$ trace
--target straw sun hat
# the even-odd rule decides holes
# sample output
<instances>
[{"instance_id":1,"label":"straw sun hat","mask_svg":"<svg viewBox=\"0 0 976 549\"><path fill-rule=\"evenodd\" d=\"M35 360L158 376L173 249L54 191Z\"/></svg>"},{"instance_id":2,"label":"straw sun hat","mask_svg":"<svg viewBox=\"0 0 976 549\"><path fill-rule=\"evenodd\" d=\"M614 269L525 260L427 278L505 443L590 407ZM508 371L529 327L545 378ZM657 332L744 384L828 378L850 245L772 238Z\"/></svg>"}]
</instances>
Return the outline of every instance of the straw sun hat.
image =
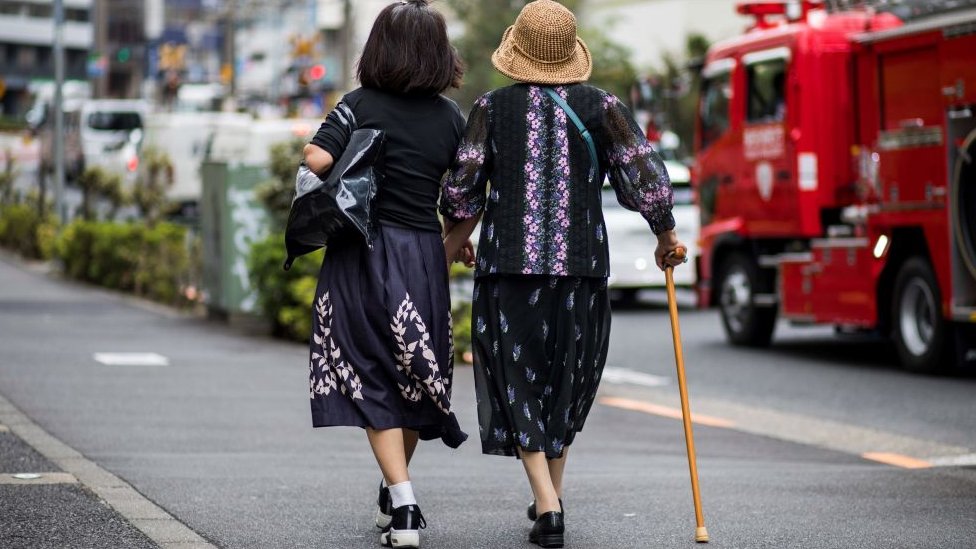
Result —
<instances>
[{"instance_id":1,"label":"straw sun hat","mask_svg":"<svg viewBox=\"0 0 976 549\"><path fill-rule=\"evenodd\" d=\"M590 52L583 40L577 36L576 19L572 12L557 2L550 0L537 0L527 4L523 9L512 26L507 29L499 46L492 56L492 62L496 69L510 78L524 82L551 85L575 83L586 81L592 73L592 61Z\"/></svg>"}]
</instances>

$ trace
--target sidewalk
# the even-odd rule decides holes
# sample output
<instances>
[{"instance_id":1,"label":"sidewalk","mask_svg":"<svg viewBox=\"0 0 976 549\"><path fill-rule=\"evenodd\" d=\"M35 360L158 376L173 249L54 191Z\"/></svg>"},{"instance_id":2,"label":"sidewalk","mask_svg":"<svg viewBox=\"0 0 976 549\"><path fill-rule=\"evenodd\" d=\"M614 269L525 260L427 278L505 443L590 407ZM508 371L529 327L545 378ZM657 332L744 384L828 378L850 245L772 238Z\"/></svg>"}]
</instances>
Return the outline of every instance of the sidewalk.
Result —
<instances>
[{"instance_id":1,"label":"sidewalk","mask_svg":"<svg viewBox=\"0 0 976 549\"><path fill-rule=\"evenodd\" d=\"M0 260L0 394L48 433L129 486L180 523L220 548L376 548L377 531L371 524L378 472L359 429L312 430L309 420L306 347L264 338L244 337L219 324L146 309L99 290L58 282ZM713 548L962 547L976 537L973 475L960 471L905 471L874 464L850 455L714 427L698 426L696 432L704 509ZM567 548L693 547L694 523L681 423L674 420L597 404L571 453L566 492ZM428 524L424 548L528 548L525 506L532 498L517 460L480 455L471 368L457 367L454 408L471 439L456 451L435 442L420 445L411 471ZM78 484L44 486L0 486L0 547L152 547L151 543ZM5 471L57 472L57 468L23 448L10 433L0 433L0 460ZM109 365L95 360L96 353L157 353L165 365L145 366ZM149 532L147 521L127 520ZM72 510L63 525L59 509Z\"/></svg>"},{"instance_id":2,"label":"sidewalk","mask_svg":"<svg viewBox=\"0 0 976 549\"><path fill-rule=\"evenodd\" d=\"M77 480L75 476L65 472L15 435L7 425L0 423L0 519L0 544L7 549L40 549L122 547L136 549L157 547L154 543ZM0 416L13 425L17 419L16 429L31 429L30 425L0 396Z\"/></svg>"}]
</instances>

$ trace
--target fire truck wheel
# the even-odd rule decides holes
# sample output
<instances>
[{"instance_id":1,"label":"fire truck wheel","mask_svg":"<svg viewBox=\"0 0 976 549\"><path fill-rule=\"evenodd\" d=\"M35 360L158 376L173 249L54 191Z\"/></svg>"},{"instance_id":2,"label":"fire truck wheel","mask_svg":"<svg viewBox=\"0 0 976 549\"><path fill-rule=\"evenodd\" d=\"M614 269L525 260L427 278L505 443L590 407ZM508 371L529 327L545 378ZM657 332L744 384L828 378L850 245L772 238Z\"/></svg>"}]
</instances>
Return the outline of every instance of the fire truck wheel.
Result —
<instances>
[{"instance_id":1,"label":"fire truck wheel","mask_svg":"<svg viewBox=\"0 0 976 549\"><path fill-rule=\"evenodd\" d=\"M921 257L912 257L903 264L896 278L892 314L895 344L902 364L907 370L920 373L938 373L946 369L951 361L948 352L951 345L951 327L941 313L941 297L934 273L928 261Z\"/></svg>"},{"instance_id":2,"label":"fire truck wheel","mask_svg":"<svg viewBox=\"0 0 976 549\"><path fill-rule=\"evenodd\" d=\"M719 292L718 299L723 325L728 339L733 345L760 347L769 345L776 323L777 311L775 307L757 306L754 302L755 295L763 290L760 268L753 259L743 253L733 253L723 262L718 283Z\"/></svg>"}]
</instances>

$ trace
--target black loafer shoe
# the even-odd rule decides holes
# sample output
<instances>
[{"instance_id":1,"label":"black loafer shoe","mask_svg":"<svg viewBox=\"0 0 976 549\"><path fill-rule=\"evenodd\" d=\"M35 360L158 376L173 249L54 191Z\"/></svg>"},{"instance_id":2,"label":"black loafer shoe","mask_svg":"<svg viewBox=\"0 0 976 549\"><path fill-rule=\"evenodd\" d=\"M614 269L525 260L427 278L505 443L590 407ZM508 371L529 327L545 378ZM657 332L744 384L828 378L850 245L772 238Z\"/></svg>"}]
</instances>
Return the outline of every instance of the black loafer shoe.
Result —
<instances>
[{"instance_id":1,"label":"black loafer shoe","mask_svg":"<svg viewBox=\"0 0 976 549\"><path fill-rule=\"evenodd\" d=\"M565 527L562 513L553 511L542 514L535 522L529 536L529 541L544 548L562 548L564 544L564 533Z\"/></svg>"},{"instance_id":2,"label":"black loafer shoe","mask_svg":"<svg viewBox=\"0 0 976 549\"><path fill-rule=\"evenodd\" d=\"M535 521L538 517L536 509L536 504L534 500L529 506L527 510L527 516L530 521ZM560 507L560 513L564 512L563 505L561 498L559 499Z\"/></svg>"},{"instance_id":3,"label":"black loafer shoe","mask_svg":"<svg viewBox=\"0 0 976 549\"><path fill-rule=\"evenodd\" d=\"M392 499L388 488L381 481L377 502L377 510L375 516L375 523L378 528L385 529L389 526L392 518Z\"/></svg>"},{"instance_id":4,"label":"black loafer shoe","mask_svg":"<svg viewBox=\"0 0 976 549\"><path fill-rule=\"evenodd\" d=\"M420 548L420 537L419 530L426 527L426 522L418 505L407 505L393 509L391 521L388 527L380 536L380 543L386 547Z\"/></svg>"}]
</instances>

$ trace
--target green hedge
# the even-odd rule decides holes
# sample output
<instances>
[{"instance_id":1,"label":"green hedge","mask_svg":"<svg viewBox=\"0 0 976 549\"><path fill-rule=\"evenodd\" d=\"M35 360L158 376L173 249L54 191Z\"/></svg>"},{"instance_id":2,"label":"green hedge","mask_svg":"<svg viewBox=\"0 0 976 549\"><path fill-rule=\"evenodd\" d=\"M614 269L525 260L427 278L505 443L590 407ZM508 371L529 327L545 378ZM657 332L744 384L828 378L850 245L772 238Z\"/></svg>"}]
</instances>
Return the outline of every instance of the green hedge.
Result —
<instances>
[{"instance_id":1,"label":"green hedge","mask_svg":"<svg viewBox=\"0 0 976 549\"><path fill-rule=\"evenodd\" d=\"M281 269L286 257L284 246L284 234L279 232L252 246L249 262L251 279L258 289L260 306L266 317L272 324L275 335L302 342L308 341L311 333L312 307L314 301L319 272L324 255L323 250L298 258L288 272ZM471 347L470 319L471 313L470 302L454 304L453 314L456 357L461 360ZM452 275L464 276L465 271L469 277L471 272L465 269L452 270Z\"/></svg>"},{"instance_id":2,"label":"green hedge","mask_svg":"<svg viewBox=\"0 0 976 549\"><path fill-rule=\"evenodd\" d=\"M251 279L258 289L259 297L259 305L266 317L272 324L274 335L298 341L308 341L311 331L312 305L320 267L324 254L321 250L297 259L289 271L283 271L282 266L286 258L283 233L277 232L270 235L264 240L253 244L248 262Z\"/></svg>"},{"instance_id":3,"label":"green hedge","mask_svg":"<svg viewBox=\"0 0 976 549\"><path fill-rule=\"evenodd\" d=\"M53 215L40 216L36 206L28 204L9 204L0 206L0 245L13 251L29 259L50 259L53 254L58 224Z\"/></svg>"},{"instance_id":4,"label":"green hedge","mask_svg":"<svg viewBox=\"0 0 976 549\"><path fill-rule=\"evenodd\" d=\"M72 278L109 288L128 292L164 303L178 305L186 303L182 288L188 283L191 260L187 240L187 228L163 222L151 228L141 224L83 221L76 221L67 226L57 241L57 255L62 260L65 274Z\"/></svg>"}]
</instances>

